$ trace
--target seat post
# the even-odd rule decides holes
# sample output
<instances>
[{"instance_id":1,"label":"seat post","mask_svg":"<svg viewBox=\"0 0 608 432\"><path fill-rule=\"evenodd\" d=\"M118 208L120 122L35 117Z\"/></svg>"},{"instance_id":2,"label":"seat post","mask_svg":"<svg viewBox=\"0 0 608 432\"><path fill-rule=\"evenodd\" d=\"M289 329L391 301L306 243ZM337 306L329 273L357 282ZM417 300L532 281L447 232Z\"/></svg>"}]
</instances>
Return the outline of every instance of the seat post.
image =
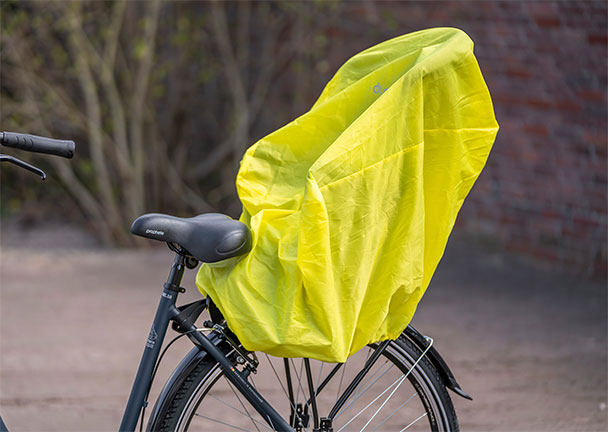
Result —
<instances>
[{"instance_id":1,"label":"seat post","mask_svg":"<svg viewBox=\"0 0 608 432\"><path fill-rule=\"evenodd\" d=\"M176 293L185 292L185 289L180 286L182 280L186 265L186 256L180 253L176 253L172 267L166 283L164 284L164 288L172 290L176 292Z\"/></svg>"}]
</instances>

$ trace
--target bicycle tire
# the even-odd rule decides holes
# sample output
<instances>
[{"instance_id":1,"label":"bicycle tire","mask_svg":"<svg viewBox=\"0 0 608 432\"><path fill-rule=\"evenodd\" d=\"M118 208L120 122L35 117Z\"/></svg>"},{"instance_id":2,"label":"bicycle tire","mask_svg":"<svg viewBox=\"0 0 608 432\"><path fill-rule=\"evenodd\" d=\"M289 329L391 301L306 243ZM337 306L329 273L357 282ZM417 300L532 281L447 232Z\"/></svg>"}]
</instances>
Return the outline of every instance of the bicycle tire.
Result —
<instances>
[{"instance_id":1,"label":"bicycle tire","mask_svg":"<svg viewBox=\"0 0 608 432\"><path fill-rule=\"evenodd\" d=\"M255 412L244 400L237 404L238 395L225 378L218 363L208 355L204 355L195 367L186 369L174 381L174 391L170 392L156 402L155 412L160 413L148 426L148 430L167 432L201 430L271 430ZM416 392L406 402L417 396L425 412L415 421L413 426L424 426L423 430L440 431L458 431L459 427L456 414L450 397L435 367L426 357L422 357L404 381ZM404 376L410 368L420 357L423 352L403 334L398 339L391 342L377 363L391 364L385 372L375 372L382 374L371 385L381 387L374 391L379 392L385 384L377 384L393 367ZM366 422L369 417L358 417L348 422L354 415L351 403L349 415L339 418L349 407L348 403L354 399L359 391L363 392L359 399L368 391L365 387L371 379L360 384L358 389L335 419L345 421L346 426L343 430L361 430L360 426L355 427L354 421ZM273 403L277 395L273 394L267 395L259 389L278 412L288 419L290 410L288 393L282 383L284 401L278 404ZM234 419L230 420L215 418L211 426L199 428L204 420L237 411L241 412L248 427L243 423L233 423ZM397 426L391 423L376 423L376 429L372 427L366 430L400 430L411 422L412 418L406 418ZM232 362L237 366L236 358L238 354L226 343L218 345ZM298 359L292 359L295 375L301 382L297 392L306 398L308 388L302 382L302 372L298 376L295 364ZM232 403L224 401L218 405L216 401L218 394L232 397L229 388L237 398ZM304 404L300 407L308 412L309 418L306 427L301 430L313 430L311 408ZM319 417L326 416L332 404L319 403ZM283 360L267 357L276 377L281 380L273 363ZM401 384L397 384L400 394L409 395ZM376 349L378 345L369 345L367 358L372 350ZM340 423L334 422L334 432L340 431ZM318 385L323 369L321 365L318 374ZM342 368L343 372L347 370L349 359ZM332 379L336 385L338 373ZM396 415L392 413L385 422ZM425 416L428 421L420 423ZM215 408L208 403L213 401ZM360 370L355 366L355 371Z\"/></svg>"}]
</instances>

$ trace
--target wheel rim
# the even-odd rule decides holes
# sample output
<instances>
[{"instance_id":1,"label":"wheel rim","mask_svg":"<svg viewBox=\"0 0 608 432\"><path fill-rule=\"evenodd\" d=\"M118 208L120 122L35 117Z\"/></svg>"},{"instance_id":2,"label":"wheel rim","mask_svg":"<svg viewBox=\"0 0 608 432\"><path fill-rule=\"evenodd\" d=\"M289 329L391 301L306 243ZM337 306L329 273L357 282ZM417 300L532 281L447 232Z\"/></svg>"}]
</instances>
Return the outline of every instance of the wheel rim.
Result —
<instances>
[{"instance_id":1,"label":"wheel rim","mask_svg":"<svg viewBox=\"0 0 608 432\"><path fill-rule=\"evenodd\" d=\"M357 430L374 431L393 430L397 431L448 430L447 414L431 378L422 365L412 369L408 377L403 378L418 358L419 353L412 354L401 345L393 342L389 345L384 353L335 417L333 424L334 432ZM177 423L177 431L218 430L233 430L264 431L273 430L224 376L216 363L205 375L193 392ZM289 419L290 407L283 360L262 354L257 375L250 375L250 381L269 402L284 418ZM356 354L333 377L318 396L319 417L326 416L338 397L368 358L372 348L368 348ZM305 410L309 417L304 431L313 431L313 420L310 406L305 406L309 395L302 359L290 359L295 409ZM335 364L311 361L315 389L321 383ZM382 404L382 410L374 414ZM386 403L387 397L392 394Z\"/></svg>"}]
</instances>

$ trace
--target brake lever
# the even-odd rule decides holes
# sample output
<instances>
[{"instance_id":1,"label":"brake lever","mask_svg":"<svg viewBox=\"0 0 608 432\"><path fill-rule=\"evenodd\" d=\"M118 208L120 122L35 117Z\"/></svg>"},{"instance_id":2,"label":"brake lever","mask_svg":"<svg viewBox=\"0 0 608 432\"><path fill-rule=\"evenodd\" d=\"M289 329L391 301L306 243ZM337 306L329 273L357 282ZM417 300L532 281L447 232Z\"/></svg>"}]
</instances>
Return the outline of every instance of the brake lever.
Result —
<instances>
[{"instance_id":1,"label":"brake lever","mask_svg":"<svg viewBox=\"0 0 608 432\"><path fill-rule=\"evenodd\" d=\"M26 162L12 156L0 154L0 162L9 162L36 174L40 175L42 180L46 180L46 175L44 171Z\"/></svg>"}]
</instances>

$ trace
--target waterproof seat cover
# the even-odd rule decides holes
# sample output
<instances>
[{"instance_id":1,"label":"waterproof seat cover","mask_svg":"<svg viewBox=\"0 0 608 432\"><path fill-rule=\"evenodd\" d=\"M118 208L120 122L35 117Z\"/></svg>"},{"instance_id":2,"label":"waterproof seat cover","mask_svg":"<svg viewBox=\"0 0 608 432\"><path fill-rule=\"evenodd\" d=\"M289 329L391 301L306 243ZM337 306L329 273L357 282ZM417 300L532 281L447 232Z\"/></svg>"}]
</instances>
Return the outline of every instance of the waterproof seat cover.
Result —
<instances>
[{"instance_id":1,"label":"waterproof seat cover","mask_svg":"<svg viewBox=\"0 0 608 432\"><path fill-rule=\"evenodd\" d=\"M244 209L240 220L250 227L254 238L251 252L243 257L201 266L196 285L213 299L246 349L286 357L305 357L340 363L369 343L397 338L410 321L442 255L460 207L484 165L498 129L490 96L473 53L473 43L463 31L451 28L434 28L391 39L353 56L338 70L310 111L255 143L245 154L235 183Z\"/></svg>"}]
</instances>

